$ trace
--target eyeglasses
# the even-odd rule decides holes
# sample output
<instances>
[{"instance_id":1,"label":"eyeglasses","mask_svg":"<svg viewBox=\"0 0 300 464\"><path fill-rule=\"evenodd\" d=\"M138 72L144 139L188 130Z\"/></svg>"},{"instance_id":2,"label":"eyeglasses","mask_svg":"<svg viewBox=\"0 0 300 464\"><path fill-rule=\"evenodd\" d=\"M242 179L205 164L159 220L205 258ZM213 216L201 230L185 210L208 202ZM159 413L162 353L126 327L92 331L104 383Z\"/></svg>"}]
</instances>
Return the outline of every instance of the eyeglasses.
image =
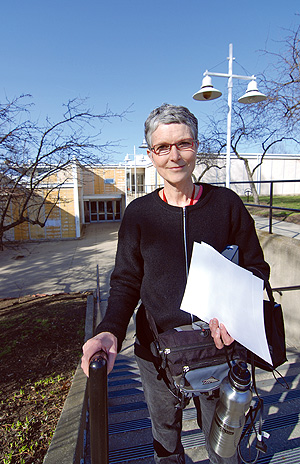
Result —
<instances>
[{"instance_id":1,"label":"eyeglasses","mask_svg":"<svg viewBox=\"0 0 300 464\"><path fill-rule=\"evenodd\" d=\"M175 146L179 152L180 151L191 150L194 146L196 142L194 139L186 139L178 142L177 143L169 144L166 143L158 144L150 148L150 150L154 153L159 156L166 155L170 153L172 146Z\"/></svg>"}]
</instances>

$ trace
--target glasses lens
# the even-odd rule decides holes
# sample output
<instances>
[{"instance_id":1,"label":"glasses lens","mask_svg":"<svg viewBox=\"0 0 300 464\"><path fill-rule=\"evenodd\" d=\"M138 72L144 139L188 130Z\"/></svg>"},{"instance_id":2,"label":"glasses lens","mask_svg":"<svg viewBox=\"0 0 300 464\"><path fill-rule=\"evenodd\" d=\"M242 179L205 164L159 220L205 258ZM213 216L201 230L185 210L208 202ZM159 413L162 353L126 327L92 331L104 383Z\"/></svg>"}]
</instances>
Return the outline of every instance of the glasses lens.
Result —
<instances>
[{"instance_id":1,"label":"glasses lens","mask_svg":"<svg viewBox=\"0 0 300 464\"><path fill-rule=\"evenodd\" d=\"M179 151L180 150L187 150L192 148L194 143L193 140L189 139L191 140L186 140L178 142L176 145Z\"/></svg>"},{"instance_id":2,"label":"glasses lens","mask_svg":"<svg viewBox=\"0 0 300 464\"><path fill-rule=\"evenodd\" d=\"M155 145L157 146L153 147L153 151L158 155L162 155L167 154L170 152L170 145L168 144L162 144L160 145Z\"/></svg>"}]
</instances>

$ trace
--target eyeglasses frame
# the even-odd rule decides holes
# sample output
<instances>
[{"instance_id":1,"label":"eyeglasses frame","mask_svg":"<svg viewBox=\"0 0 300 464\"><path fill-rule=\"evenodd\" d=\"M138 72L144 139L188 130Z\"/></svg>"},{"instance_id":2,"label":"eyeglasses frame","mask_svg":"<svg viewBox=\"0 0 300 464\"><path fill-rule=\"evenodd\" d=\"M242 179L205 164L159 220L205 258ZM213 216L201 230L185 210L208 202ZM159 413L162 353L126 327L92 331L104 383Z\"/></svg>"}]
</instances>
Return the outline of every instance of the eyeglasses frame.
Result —
<instances>
[{"instance_id":1,"label":"eyeglasses frame","mask_svg":"<svg viewBox=\"0 0 300 464\"><path fill-rule=\"evenodd\" d=\"M155 152L155 146L149 148L149 150L158 156L164 156L168 155L171 151L172 147L175 146L179 152L184 151L190 150L194 148L195 144L197 144L197 140L196 140L192 138L188 138L179 141L175 143L165 144L169 146L169 149L167 153L160 154ZM186 141L190 141L192 142L192 146L191 147L182 149L178 148L177 144L178 144ZM157 144L156 146L160 145L161 144Z\"/></svg>"}]
</instances>

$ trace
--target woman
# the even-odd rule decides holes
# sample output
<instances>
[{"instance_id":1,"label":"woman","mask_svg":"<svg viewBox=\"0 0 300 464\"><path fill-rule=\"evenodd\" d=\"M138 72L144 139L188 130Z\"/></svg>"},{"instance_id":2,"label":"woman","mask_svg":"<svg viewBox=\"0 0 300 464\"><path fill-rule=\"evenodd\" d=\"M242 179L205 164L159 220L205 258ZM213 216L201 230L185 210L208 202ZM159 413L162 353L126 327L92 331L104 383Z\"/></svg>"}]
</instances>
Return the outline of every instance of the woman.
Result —
<instances>
[{"instance_id":1,"label":"woman","mask_svg":"<svg viewBox=\"0 0 300 464\"><path fill-rule=\"evenodd\" d=\"M112 274L110 295L106 315L97 329L97 334L83 346L82 367L87 375L90 357L100 349L106 350L108 358L108 371L112 369L117 354L125 337L128 323L140 299L146 309L151 312L160 331L191 323L191 316L180 309L186 283L193 243L203 241L221 252L230 244L238 245L240 265L264 279L268 279L269 268L264 259L255 230L254 223L238 196L230 190L205 184L193 184L192 173L195 167L198 144L198 121L187 108L164 104L151 112L145 124L145 136L149 147L148 154L157 171L164 180L164 187L133 201L126 209L120 229L115 268ZM145 395L151 418L156 463L184 463L184 453L180 438L181 434L182 411L176 407L177 401L169 391L163 381L157 379L157 372L152 362L137 356ZM217 398L200 395L203 430L207 438ZM210 323L211 334L218 349L231 344L233 340L224 327L214 318ZM206 442L211 463L238 463L238 457L223 459L214 453ZM144 333L141 329L137 334L138 343L143 344Z\"/></svg>"}]
</instances>

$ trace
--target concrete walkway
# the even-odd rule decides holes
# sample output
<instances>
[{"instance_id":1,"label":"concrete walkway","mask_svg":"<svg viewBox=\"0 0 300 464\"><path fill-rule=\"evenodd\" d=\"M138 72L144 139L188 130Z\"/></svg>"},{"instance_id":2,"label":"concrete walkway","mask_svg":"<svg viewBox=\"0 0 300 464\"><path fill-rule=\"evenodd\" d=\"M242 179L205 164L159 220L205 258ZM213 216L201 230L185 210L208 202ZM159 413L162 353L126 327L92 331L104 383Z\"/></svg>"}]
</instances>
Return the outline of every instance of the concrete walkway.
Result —
<instances>
[{"instance_id":1,"label":"concrete walkway","mask_svg":"<svg viewBox=\"0 0 300 464\"><path fill-rule=\"evenodd\" d=\"M82 238L78 240L69 240L50 242L34 242L11 245L0 253L0 298L18 297L40 293L50 294L64 292L75 292L94 291L96 287L96 269L99 264L100 288L106 289L114 260L117 242L117 232L121 223L98 223L87 225Z\"/></svg>"},{"instance_id":2,"label":"concrete walkway","mask_svg":"<svg viewBox=\"0 0 300 464\"><path fill-rule=\"evenodd\" d=\"M290 222L273 219L272 224L272 233L275 234L282 235L300 240L300 224L297 224ZM269 232L269 218L260 216L253 216L255 223L257 229Z\"/></svg>"}]
</instances>

